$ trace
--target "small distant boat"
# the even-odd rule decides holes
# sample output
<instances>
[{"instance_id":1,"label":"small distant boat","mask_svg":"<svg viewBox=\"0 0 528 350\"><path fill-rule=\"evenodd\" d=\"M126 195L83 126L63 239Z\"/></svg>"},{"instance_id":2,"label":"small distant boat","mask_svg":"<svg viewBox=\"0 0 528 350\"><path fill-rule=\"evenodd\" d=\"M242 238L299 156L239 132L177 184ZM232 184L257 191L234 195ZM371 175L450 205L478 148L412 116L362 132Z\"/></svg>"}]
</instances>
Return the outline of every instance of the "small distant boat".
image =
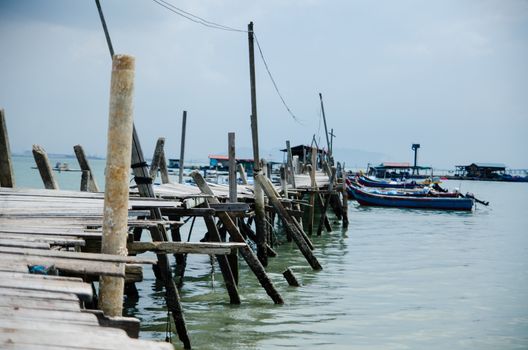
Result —
<instances>
[{"instance_id":1,"label":"small distant boat","mask_svg":"<svg viewBox=\"0 0 528 350\"><path fill-rule=\"evenodd\" d=\"M371 193L365 189L350 183L349 188L352 195L361 205L370 206L395 207L402 208L412 208L429 209L448 210L471 211L475 202L474 198L437 197L428 196L394 195Z\"/></svg>"},{"instance_id":2,"label":"small distant boat","mask_svg":"<svg viewBox=\"0 0 528 350\"><path fill-rule=\"evenodd\" d=\"M69 172L80 172L83 170L79 169L72 169L70 168L68 163L67 162L63 162L57 161L59 162L56 162L55 166L51 168L53 171L62 172L62 171ZM32 169L38 169L38 167L33 166Z\"/></svg>"},{"instance_id":3,"label":"small distant boat","mask_svg":"<svg viewBox=\"0 0 528 350\"><path fill-rule=\"evenodd\" d=\"M419 184L414 181L408 182L402 182L382 180L376 180L369 178L365 176L357 176L357 182L364 186L368 187L389 188L400 188L411 189L423 187L423 185Z\"/></svg>"}]
</instances>

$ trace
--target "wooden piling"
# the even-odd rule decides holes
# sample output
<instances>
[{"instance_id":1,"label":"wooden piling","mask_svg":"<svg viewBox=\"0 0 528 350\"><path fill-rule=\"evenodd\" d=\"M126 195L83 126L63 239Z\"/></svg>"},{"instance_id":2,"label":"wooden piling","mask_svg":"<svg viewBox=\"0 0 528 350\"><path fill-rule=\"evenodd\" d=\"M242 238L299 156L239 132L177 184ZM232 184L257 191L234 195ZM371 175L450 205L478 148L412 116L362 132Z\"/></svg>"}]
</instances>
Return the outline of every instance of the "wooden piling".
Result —
<instances>
[{"instance_id":1,"label":"wooden piling","mask_svg":"<svg viewBox=\"0 0 528 350\"><path fill-rule=\"evenodd\" d=\"M102 244L101 253L127 256L126 246L128 222L129 173L131 158L133 111L134 75L135 61L133 56L121 55L115 55L113 59L110 95L110 105L108 131L108 138L106 169ZM100 283L99 306L107 316L122 316L124 282L124 278L117 277L101 276Z\"/></svg>"},{"instance_id":2,"label":"wooden piling","mask_svg":"<svg viewBox=\"0 0 528 350\"><path fill-rule=\"evenodd\" d=\"M261 169L259 153L258 132L257 104L256 95L255 61L254 58L254 41L253 22L248 23L248 39L249 57L250 79L251 101L251 123L254 165L254 176L259 173ZM257 255L259 259L264 266L267 266L266 232L265 219L265 211L264 196L262 190L255 181L254 189L255 207L255 229L257 237Z\"/></svg>"},{"instance_id":3,"label":"wooden piling","mask_svg":"<svg viewBox=\"0 0 528 350\"><path fill-rule=\"evenodd\" d=\"M187 111L183 111L182 122L182 126L181 143L180 150L179 169L179 184L183 183L184 158L186 129Z\"/></svg>"},{"instance_id":4,"label":"wooden piling","mask_svg":"<svg viewBox=\"0 0 528 350\"><path fill-rule=\"evenodd\" d=\"M237 188L236 169L236 165L235 142L235 133L231 132L228 135L228 146L229 168L229 199L231 203L237 202Z\"/></svg>"},{"instance_id":5,"label":"wooden piling","mask_svg":"<svg viewBox=\"0 0 528 350\"><path fill-rule=\"evenodd\" d=\"M157 254L158 263L157 270L166 290L166 299L167 307L170 311L173 317L178 335L183 344L185 349L190 349L191 345L187 330L186 324L181 305L180 298L176 285L173 279L169 261L166 254ZM154 191L144 157L137 131L134 126L133 131L132 154L132 167L138 188L141 197L155 197ZM148 227L153 241L167 241L167 234L163 225ZM159 208L151 209L151 215L154 220L162 220L161 212ZM139 240L140 236L134 238Z\"/></svg>"},{"instance_id":6,"label":"wooden piling","mask_svg":"<svg viewBox=\"0 0 528 350\"><path fill-rule=\"evenodd\" d=\"M347 178L345 169L343 164L342 173L342 198L343 206L342 221L342 225L344 228L348 227L349 222L348 217L348 201L347 182Z\"/></svg>"},{"instance_id":7,"label":"wooden piling","mask_svg":"<svg viewBox=\"0 0 528 350\"><path fill-rule=\"evenodd\" d=\"M88 161L82 146L80 145L75 145L73 148L80 167L83 172L83 177L86 170L89 176L87 178L87 187L86 191L93 192L100 192L100 190L90 165Z\"/></svg>"},{"instance_id":8,"label":"wooden piling","mask_svg":"<svg viewBox=\"0 0 528 350\"><path fill-rule=\"evenodd\" d=\"M159 137L157 141L152 159L150 166L149 175L152 179L154 182L157 177L159 167L164 147L165 142L165 138L163 137Z\"/></svg>"},{"instance_id":9,"label":"wooden piling","mask_svg":"<svg viewBox=\"0 0 528 350\"><path fill-rule=\"evenodd\" d=\"M332 167L331 170L332 175L331 175L328 186L328 192L324 198L324 203L322 209L321 216L318 227L317 231L317 235L321 235L323 229L324 223L327 218L326 212L327 212L331 197L332 197L333 186L334 180L335 182L336 171L335 167Z\"/></svg>"},{"instance_id":10,"label":"wooden piling","mask_svg":"<svg viewBox=\"0 0 528 350\"><path fill-rule=\"evenodd\" d=\"M0 187L15 187L15 180L12 161L10 148L7 128L4 109L0 109Z\"/></svg>"},{"instance_id":11,"label":"wooden piling","mask_svg":"<svg viewBox=\"0 0 528 350\"><path fill-rule=\"evenodd\" d=\"M313 254L310 248L307 244L297 226L290 215L284 207L277 196L272 184L271 181L261 174L257 174L255 178L256 181L258 181L273 207L274 207L277 213L281 218L286 228L289 232L303 255L314 270L321 270L322 268L317 259Z\"/></svg>"},{"instance_id":12,"label":"wooden piling","mask_svg":"<svg viewBox=\"0 0 528 350\"><path fill-rule=\"evenodd\" d=\"M235 137L235 133L231 132L228 135L228 147L229 169L229 201L232 203L236 203L238 199L237 196L237 177L236 160ZM231 271L235 280L236 284L238 284L239 277L238 274L239 270L238 265L238 255L236 251L227 257L231 268ZM234 219L235 224L238 222Z\"/></svg>"},{"instance_id":13,"label":"wooden piling","mask_svg":"<svg viewBox=\"0 0 528 350\"><path fill-rule=\"evenodd\" d=\"M281 296L269 278L263 266L247 244L244 247L240 248L240 252L244 259L259 281L261 285L266 291L275 304L283 304L284 302ZM217 212L218 216L235 242L247 243L237 227L234 223L229 215L225 212ZM219 203L218 199L214 195L214 194L199 172L194 171L191 175L197 185L204 194L211 196L208 200L210 204L215 204Z\"/></svg>"},{"instance_id":14,"label":"wooden piling","mask_svg":"<svg viewBox=\"0 0 528 350\"><path fill-rule=\"evenodd\" d=\"M300 285L300 284L290 268L287 268L283 273L283 275L287 281L290 286L299 287Z\"/></svg>"},{"instance_id":15,"label":"wooden piling","mask_svg":"<svg viewBox=\"0 0 528 350\"><path fill-rule=\"evenodd\" d=\"M239 304L241 303L237 288L235 279L228 260L226 255L216 255L217 260L219 264L224 280L225 285L229 295L231 304ZM213 242L221 242L221 238L217 227L214 221L214 217L210 215L206 215L204 218L209 235L209 239Z\"/></svg>"},{"instance_id":16,"label":"wooden piling","mask_svg":"<svg viewBox=\"0 0 528 350\"><path fill-rule=\"evenodd\" d=\"M46 152L41 146L37 145L33 145L32 151L37 167L39 171L45 187L47 189L60 189L54 177L50 163Z\"/></svg>"},{"instance_id":17,"label":"wooden piling","mask_svg":"<svg viewBox=\"0 0 528 350\"><path fill-rule=\"evenodd\" d=\"M293 160L290 142L289 140L286 141L287 153L287 178L289 184L290 182L295 190L296 186L295 179L294 173L295 175L295 172L293 164Z\"/></svg>"}]
</instances>

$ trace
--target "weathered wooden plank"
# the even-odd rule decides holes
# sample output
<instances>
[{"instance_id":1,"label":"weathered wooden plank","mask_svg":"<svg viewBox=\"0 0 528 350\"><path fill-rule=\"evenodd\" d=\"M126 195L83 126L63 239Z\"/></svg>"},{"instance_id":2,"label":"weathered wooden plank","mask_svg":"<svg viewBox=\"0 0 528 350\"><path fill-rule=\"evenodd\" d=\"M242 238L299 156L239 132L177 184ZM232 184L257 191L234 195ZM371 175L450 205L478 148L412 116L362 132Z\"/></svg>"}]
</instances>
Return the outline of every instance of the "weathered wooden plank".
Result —
<instances>
[{"instance_id":1,"label":"weathered wooden plank","mask_svg":"<svg viewBox=\"0 0 528 350\"><path fill-rule=\"evenodd\" d=\"M45 243L49 245L72 246L78 246L80 247L85 245L85 241L83 239L77 238L70 236L62 236L64 237L56 236L46 236L30 234L16 234L0 233L0 240L11 240L31 242L38 242Z\"/></svg>"},{"instance_id":2,"label":"weathered wooden plank","mask_svg":"<svg viewBox=\"0 0 528 350\"><path fill-rule=\"evenodd\" d=\"M126 246L130 253L140 253L148 251L152 251L158 253L191 254L207 254L222 255L229 254L236 250L245 246L245 243L230 242L228 243L215 243L207 242L209 243L185 242L131 242Z\"/></svg>"},{"instance_id":3,"label":"weathered wooden plank","mask_svg":"<svg viewBox=\"0 0 528 350\"><path fill-rule=\"evenodd\" d=\"M93 314L75 311L53 310L47 310L28 308L24 306L0 306L0 318L18 320L34 320L38 322L46 321L57 322L64 322L80 324L84 324L98 326L99 324L97 316Z\"/></svg>"},{"instance_id":4,"label":"weathered wooden plank","mask_svg":"<svg viewBox=\"0 0 528 350\"><path fill-rule=\"evenodd\" d=\"M46 151L42 147L38 145L33 145L32 151L37 167L39 171L45 187L47 189L51 189L55 190L60 189L54 177L52 169L48 159Z\"/></svg>"},{"instance_id":5,"label":"weathered wooden plank","mask_svg":"<svg viewBox=\"0 0 528 350\"><path fill-rule=\"evenodd\" d=\"M0 272L0 287L11 288L17 288L29 290L46 291L52 291L75 294L83 300L91 300L92 296L92 289L90 285L85 283L74 280L56 279L55 276L48 276Z\"/></svg>"},{"instance_id":6,"label":"weathered wooden plank","mask_svg":"<svg viewBox=\"0 0 528 350\"><path fill-rule=\"evenodd\" d=\"M44 298L26 297L18 295L5 295L7 296L2 295L0 298L0 306L17 307L23 307L36 310L51 310L74 311L80 311L79 300L73 301L69 301L56 299ZM22 289L12 289L18 291L25 291Z\"/></svg>"},{"instance_id":7,"label":"weathered wooden plank","mask_svg":"<svg viewBox=\"0 0 528 350\"><path fill-rule=\"evenodd\" d=\"M20 240L14 239L4 239L0 238L0 246L9 247L23 248L42 249L50 249L50 244L48 243L33 241L29 241L21 239Z\"/></svg>"},{"instance_id":8,"label":"weathered wooden plank","mask_svg":"<svg viewBox=\"0 0 528 350\"><path fill-rule=\"evenodd\" d=\"M49 266L53 266L61 271L79 274L114 276L119 277L125 277L124 263L116 262L105 262L90 260L65 259L58 257L34 256L23 255L7 253L2 253L0 256L0 266L3 266L2 270L6 270L5 266L9 267L16 264L20 266L38 265Z\"/></svg>"},{"instance_id":9,"label":"weathered wooden plank","mask_svg":"<svg viewBox=\"0 0 528 350\"><path fill-rule=\"evenodd\" d=\"M18 289L7 287L0 287L0 298L8 296L15 296L28 299L34 298L39 299L50 299L62 301L66 301L73 302L79 304L79 299L75 294L52 291L52 292L48 291L30 290Z\"/></svg>"},{"instance_id":10,"label":"weathered wooden plank","mask_svg":"<svg viewBox=\"0 0 528 350\"><path fill-rule=\"evenodd\" d=\"M90 349L113 350L117 349L144 350L174 350L173 345L168 343L131 339L123 335L118 336L110 334L93 333L93 327L86 327L67 330L59 329L49 329L53 326L48 324L48 328L40 329L36 327L32 329L0 328L0 344L5 345L9 345L9 348L34 350L53 349Z\"/></svg>"},{"instance_id":11,"label":"weathered wooden plank","mask_svg":"<svg viewBox=\"0 0 528 350\"><path fill-rule=\"evenodd\" d=\"M60 251L50 250L46 251L42 250L18 248L0 247L0 253L4 253L32 256L55 257L67 259L84 260L92 260L102 262L111 262L143 264L154 264L157 262L153 259L149 259L132 256L123 256L106 254L88 253L64 251Z\"/></svg>"}]
</instances>

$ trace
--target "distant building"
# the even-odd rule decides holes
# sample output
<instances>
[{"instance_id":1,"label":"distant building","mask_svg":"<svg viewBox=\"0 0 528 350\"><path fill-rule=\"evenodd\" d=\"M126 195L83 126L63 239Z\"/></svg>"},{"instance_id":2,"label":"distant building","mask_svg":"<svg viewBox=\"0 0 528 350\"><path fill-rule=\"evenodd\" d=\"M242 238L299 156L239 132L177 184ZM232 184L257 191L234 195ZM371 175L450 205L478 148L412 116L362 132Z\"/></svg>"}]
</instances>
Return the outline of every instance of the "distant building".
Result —
<instances>
[{"instance_id":1,"label":"distant building","mask_svg":"<svg viewBox=\"0 0 528 350\"><path fill-rule=\"evenodd\" d=\"M297 156L299 157L299 161L306 164L311 162L311 158L312 148L311 146L303 145L296 145L298 146L291 147L292 156ZM323 159L327 152L323 149L317 149L318 158L318 163L320 163L320 160ZM287 152L287 149L281 149L282 152Z\"/></svg>"},{"instance_id":2,"label":"distant building","mask_svg":"<svg viewBox=\"0 0 528 350\"><path fill-rule=\"evenodd\" d=\"M499 163L472 163L468 165L459 165L455 166L455 176L476 178L485 179L490 179L499 178L505 175L506 169L506 165Z\"/></svg>"}]
</instances>

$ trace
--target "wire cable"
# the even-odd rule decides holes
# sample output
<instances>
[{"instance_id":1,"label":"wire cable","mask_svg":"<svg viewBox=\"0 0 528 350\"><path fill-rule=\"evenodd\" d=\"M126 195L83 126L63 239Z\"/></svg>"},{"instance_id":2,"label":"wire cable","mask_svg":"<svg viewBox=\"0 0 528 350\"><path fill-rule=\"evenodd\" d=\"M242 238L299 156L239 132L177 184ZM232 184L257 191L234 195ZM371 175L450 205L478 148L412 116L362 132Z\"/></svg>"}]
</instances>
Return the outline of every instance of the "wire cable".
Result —
<instances>
[{"instance_id":1,"label":"wire cable","mask_svg":"<svg viewBox=\"0 0 528 350\"><path fill-rule=\"evenodd\" d=\"M269 68L265 58L260 44L256 34L254 32L255 41L257 45L260 55L265 67L271 81L274 87L277 94L281 100L283 105L291 116L298 124L303 125L303 124L295 115L291 110L285 101L281 93L280 92L278 87Z\"/></svg>"},{"instance_id":2,"label":"wire cable","mask_svg":"<svg viewBox=\"0 0 528 350\"><path fill-rule=\"evenodd\" d=\"M227 26L210 21L177 7L164 0L151 0L155 3L174 13L195 23L214 29L235 32L247 33L248 31ZM256 44L261 58L264 64L265 68L277 94L286 110L294 120L296 122L301 125L304 125L296 116L289 107L280 91L276 82L270 70L255 32L253 32Z\"/></svg>"}]
</instances>

